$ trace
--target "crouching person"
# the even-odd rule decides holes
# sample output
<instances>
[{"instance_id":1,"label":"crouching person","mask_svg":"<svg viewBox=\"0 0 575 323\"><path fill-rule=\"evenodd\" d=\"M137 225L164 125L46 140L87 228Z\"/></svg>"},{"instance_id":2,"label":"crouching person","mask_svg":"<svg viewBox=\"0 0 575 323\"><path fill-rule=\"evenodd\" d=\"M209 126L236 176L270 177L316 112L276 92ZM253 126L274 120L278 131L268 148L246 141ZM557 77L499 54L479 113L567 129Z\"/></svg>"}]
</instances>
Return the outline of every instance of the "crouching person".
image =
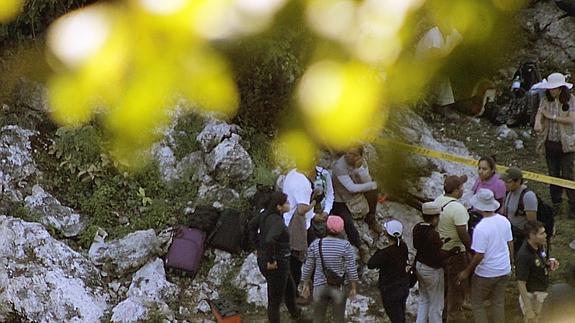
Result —
<instances>
[{"instance_id":1,"label":"crouching person","mask_svg":"<svg viewBox=\"0 0 575 323\"><path fill-rule=\"evenodd\" d=\"M313 323L324 323L328 304L332 304L333 322L345 322L345 310L347 298L354 298L356 294L358 277L352 245L346 240L339 238L344 229L344 222L341 217L331 215L326 220L327 237L314 240L308 250L306 260L303 267L302 280L302 296L306 298L310 295L311 276L313 272Z\"/></svg>"}]
</instances>

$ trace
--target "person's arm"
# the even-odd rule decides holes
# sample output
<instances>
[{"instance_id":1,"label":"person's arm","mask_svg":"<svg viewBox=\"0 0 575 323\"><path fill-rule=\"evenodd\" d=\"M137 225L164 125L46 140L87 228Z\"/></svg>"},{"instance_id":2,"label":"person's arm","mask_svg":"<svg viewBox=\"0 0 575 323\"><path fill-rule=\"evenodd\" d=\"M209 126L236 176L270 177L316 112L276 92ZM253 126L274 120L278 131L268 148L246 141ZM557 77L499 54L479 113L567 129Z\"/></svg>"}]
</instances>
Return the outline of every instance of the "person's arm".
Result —
<instances>
[{"instance_id":1,"label":"person's arm","mask_svg":"<svg viewBox=\"0 0 575 323\"><path fill-rule=\"evenodd\" d=\"M463 271L459 273L457 279L458 283L459 283L464 280L468 279L471 274L475 269L478 264L482 261L484 257L484 253L476 252L468 265Z\"/></svg>"},{"instance_id":2,"label":"person's arm","mask_svg":"<svg viewBox=\"0 0 575 323\"><path fill-rule=\"evenodd\" d=\"M379 250L373 255L372 255L367 264L368 268L371 269L382 268L384 265L385 259L385 255L384 250Z\"/></svg>"},{"instance_id":3,"label":"person's arm","mask_svg":"<svg viewBox=\"0 0 575 323\"><path fill-rule=\"evenodd\" d=\"M325 216L329 215L333 206L334 200L334 191L332 178L330 172L324 169L323 173L325 177L326 183L326 190L324 200L324 206L323 210L324 216Z\"/></svg>"},{"instance_id":4,"label":"person's arm","mask_svg":"<svg viewBox=\"0 0 575 323\"><path fill-rule=\"evenodd\" d=\"M456 229L458 236L466 248L466 250L470 250L470 238L469 233L467 229L467 225L456 225Z\"/></svg>"},{"instance_id":5,"label":"person's arm","mask_svg":"<svg viewBox=\"0 0 575 323\"><path fill-rule=\"evenodd\" d=\"M540 113L546 118L554 121L558 123L567 124L573 124L575 121L575 114L571 111L569 111L568 115L564 117L561 117L557 115L552 115L548 110L544 110Z\"/></svg>"},{"instance_id":6,"label":"person's arm","mask_svg":"<svg viewBox=\"0 0 575 323\"><path fill-rule=\"evenodd\" d=\"M359 279L356 266L355 259L353 252L352 247L350 243L346 241L346 246L344 255L344 259L347 277L351 284L350 290L348 295L350 299L353 299L357 293L357 283Z\"/></svg>"},{"instance_id":7,"label":"person's arm","mask_svg":"<svg viewBox=\"0 0 575 323\"><path fill-rule=\"evenodd\" d=\"M304 215L315 207L316 202L314 199L311 203L307 204L301 203L297 204L296 214L302 216L306 216Z\"/></svg>"},{"instance_id":8,"label":"person's arm","mask_svg":"<svg viewBox=\"0 0 575 323\"><path fill-rule=\"evenodd\" d=\"M337 176L337 178L342 185L343 185L346 190L352 193L360 193L369 191L377 189L377 183L372 181L371 182L363 183L358 184L353 182L352 178L348 175L339 175L341 176Z\"/></svg>"},{"instance_id":9,"label":"person's arm","mask_svg":"<svg viewBox=\"0 0 575 323\"><path fill-rule=\"evenodd\" d=\"M306 299L310 296L311 292L311 277L315 269L315 246L317 246L317 242L311 244L308 250L305 262L302 268L302 272L301 283L302 287L301 292L301 296Z\"/></svg>"},{"instance_id":10,"label":"person's arm","mask_svg":"<svg viewBox=\"0 0 575 323\"><path fill-rule=\"evenodd\" d=\"M267 231L263 240L263 246L267 256L268 256L268 264L276 262L281 255L277 255L277 249L278 239L285 229L285 224L283 223L283 219L278 216L276 220L275 218L274 221L270 226L269 230ZM276 216L275 214L271 214L268 216ZM272 219L267 220L272 222Z\"/></svg>"},{"instance_id":11,"label":"person's arm","mask_svg":"<svg viewBox=\"0 0 575 323\"><path fill-rule=\"evenodd\" d=\"M545 110L543 103L544 102L542 102L539 107L536 114L534 122L534 130L537 132L541 132L542 130L542 124L543 110Z\"/></svg>"},{"instance_id":12,"label":"person's arm","mask_svg":"<svg viewBox=\"0 0 575 323\"><path fill-rule=\"evenodd\" d=\"M523 302L523 306L525 314L525 318L530 319L534 319L536 315L535 314L533 310L533 307L529 298L526 286L526 281L522 281L518 280L517 283L518 288L521 299L522 298Z\"/></svg>"}]
</instances>

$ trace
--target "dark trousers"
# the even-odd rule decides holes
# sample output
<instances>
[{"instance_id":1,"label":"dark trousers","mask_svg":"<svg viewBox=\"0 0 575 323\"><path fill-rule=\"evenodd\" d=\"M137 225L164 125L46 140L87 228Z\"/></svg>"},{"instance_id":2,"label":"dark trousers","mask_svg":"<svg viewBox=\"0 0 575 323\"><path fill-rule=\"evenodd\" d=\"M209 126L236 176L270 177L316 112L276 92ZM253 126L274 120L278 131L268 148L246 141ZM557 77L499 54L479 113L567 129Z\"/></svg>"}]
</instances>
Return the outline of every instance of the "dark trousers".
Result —
<instances>
[{"instance_id":1,"label":"dark trousers","mask_svg":"<svg viewBox=\"0 0 575 323\"><path fill-rule=\"evenodd\" d=\"M290 314L293 316L297 315L298 310L295 302L296 294L296 286L290 272L289 258L285 257L277 261L278 267L276 270L267 270L267 265L265 261L258 258L258 264L260 271L265 278L267 283L267 290L268 302L267 313L269 322L280 322L280 305L284 301Z\"/></svg>"},{"instance_id":2,"label":"dark trousers","mask_svg":"<svg viewBox=\"0 0 575 323\"><path fill-rule=\"evenodd\" d=\"M408 297L409 293L409 284L406 280L402 282L397 282L387 285L379 286L383 304L385 311L389 318L392 323L405 323L406 301Z\"/></svg>"},{"instance_id":3,"label":"dark trousers","mask_svg":"<svg viewBox=\"0 0 575 323\"><path fill-rule=\"evenodd\" d=\"M372 223L376 222L375 212L376 212L377 205L378 199L378 192L377 190L374 190L366 192L365 191L364 196L365 196L369 206L369 212L366 216L365 218L365 222L371 225Z\"/></svg>"},{"instance_id":4,"label":"dark trousers","mask_svg":"<svg viewBox=\"0 0 575 323\"><path fill-rule=\"evenodd\" d=\"M551 176L570 180L574 179L573 165L574 161L575 153L571 152L565 154L562 150L561 143L547 141L545 144L545 153L546 161L550 177ZM575 215L575 190L571 189L564 189L562 186L550 185L550 192L552 203L557 204L562 202L563 189L566 191L569 203L570 210L570 214Z\"/></svg>"},{"instance_id":5,"label":"dark trousers","mask_svg":"<svg viewBox=\"0 0 575 323\"><path fill-rule=\"evenodd\" d=\"M505 323L505 313L504 309L505 299L505 292L509 276L507 275L496 277L485 278L474 274L471 280L471 295L472 309L475 323L488 323L488 317L484 302L486 299L490 299L491 303L491 322L496 323Z\"/></svg>"},{"instance_id":6,"label":"dark trousers","mask_svg":"<svg viewBox=\"0 0 575 323\"><path fill-rule=\"evenodd\" d=\"M299 260L297 256L293 255L289 257L289 267L292 278L296 286L300 284L302 272L302 267L303 263Z\"/></svg>"},{"instance_id":7,"label":"dark trousers","mask_svg":"<svg viewBox=\"0 0 575 323\"><path fill-rule=\"evenodd\" d=\"M459 322L465 319L462 306L464 301L467 288L467 283L465 282L458 283L457 278L458 274L467 267L468 261L466 252L462 252L446 259L445 274L446 298L445 302L447 313L446 312L447 322Z\"/></svg>"},{"instance_id":8,"label":"dark trousers","mask_svg":"<svg viewBox=\"0 0 575 323\"><path fill-rule=\"evenodd\" d=\"M334 202L331 213L339 216L343 219L344 223L344 229L348 239L350 243L354 246L358 248L362 245L362 242L359 234L355 226L353 218L350 211L347 207L346 203L342 202Z\"/></svg>"}]
</instances>

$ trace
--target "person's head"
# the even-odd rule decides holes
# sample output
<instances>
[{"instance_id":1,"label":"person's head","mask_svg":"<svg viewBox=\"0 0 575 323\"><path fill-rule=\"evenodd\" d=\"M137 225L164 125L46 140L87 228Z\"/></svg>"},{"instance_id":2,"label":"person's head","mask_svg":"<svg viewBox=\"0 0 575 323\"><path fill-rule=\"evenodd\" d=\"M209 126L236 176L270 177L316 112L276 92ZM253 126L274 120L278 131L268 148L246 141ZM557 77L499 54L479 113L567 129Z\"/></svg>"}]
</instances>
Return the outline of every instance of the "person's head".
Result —
<instances>
[{"instance_id":1,"label":"person's head","mask_svg":"<svg viewBox=\"0 0 575 323\"><path fill-rule=\"evenodd\" d=\"M500 204L494 197L493 191L489 189L481 188L477 192L470 200L471 205L477 210L484 214L488 214L492 213L498 209L499 209Z\"/></svg>"},{"instance_id":2,"label":"person's head","mask_svg":"<svg viewBox=\"0 0 575 323\"><path fill-rule=\"evenodd\" d=\"M329 215L326 221L326 230L328 234L329 235L333 236L337 236L341 234L343 232L344 228L344 222L342 218L340 216L336 215Z\"/></svg>"},{"instance_id":3,"label":"person's head","mask_svg":"<svg viewBox=\"0 0 575 323\"><path fill-rule=\"evenodd\" d=\"M543 223L539 221L528 221L524 226L524 234L527 239L530 243L535 245L538 247L544 246L547 240L547 235L545 231L545 228Z\"/></svg>"},{"instance_id":4,"label":"person's head","mask_svg":"<svg viewBox=\"0 0 575 323\"><path fill-rule=\"evenodd\" d=\"M450 175L445 178L444 183L444 188L445 194L455 198L460 198L463 194L463 184L467 181L467 177L466 175L460 176Z\"/></svg>"},{"instance_id":5,"label":"person's head","mask_svg":"<svg viewBox=\"0 0 575 323\"><path fill-rule=\"evenodd\" d=\"M390 239L399 241L400 240L403 232L403 226L401 222L397 220L393 219L384 223L383 227L387 235Z\"/></svg>"},{"instance_id":6,"label":"person's head","mask_svg":"<svg viewBox=\"0 0 575 323\"><path fill-rule=\"evenodd\" d=\"M274 191L276 192L272 192L269 198L268 206L266 209L268 213L279 213L281 214L289 211L290 206L287 197L287 195L282 192L280 192Z\"/></svg>"},{"instance_id":7,"label":"person's head","mask_svg":"<svg viewBox=\"0 0 575 323\"><path fill-rule=\"evenodd\" d=\"M546 89L546 96L547 100L551 102L557 98L562 105L563 112L569 109L568 103L570 98L569 90L573 87L573 84L566 82L566 76L560 73L551 73L547 78L539 87L540 88Z\"/></svg>"},{"instance_id":8,"label":"person's head","mask_svg":"<svg viewBox=\"0 0 575 323\"><path fill-rule=\"evenodd\" d=\"M572 262L568 262L565 267L563 272L563 276L566 281L571 287L575 288L575 264Z\"/></svg>"},{"instance_id":9,"label":"person's head","mask_svg":"<svg viewBox=\"0 0 575 323\"><path fill-rule=\"evenodd\" d=\"M424 221L431 224L432 226L436 226L437 225L439 221L439 217L441 210L441 206L438 204L434 202L427 202L422 204L422 216Z\"/></svg>"},{"instance_id":10,"label":"person's head","mask_svg":"<svg viewBox=\"0 0 575 323\"><path fill-rule=\"evenodd\" d=\"M514 191L522 187L523 181L523 175L522 170L516 167L511 167L506 170L504 174L502 174L501 178L504 182L506 187L506 190L510 192Z\"/></svg>"},{"instance_id":11,"label":"person's head","mask_svg":"<svg viewBox=\"0 0 575 323\"><path fill-rule=\"evenodd\" d=\"M364 151L363 146L359 145L351 147L346 151L346 152L344 156L345 160L348 165L352 166L356 165L357 161L363 158L363 155Z\"/></svg>"},{"instance_id":12,"label":"person's head","mask_svg":"<svg viewBox=\"0 0 575 323\"><path fill-rule=\"evenodd\" d=\"M496 162L494 157L492 156L484 156L479 159L478 164L478 172L479 178L483 181L488 180L495 173L496 167Z\"/></svg>"}]
</instances>

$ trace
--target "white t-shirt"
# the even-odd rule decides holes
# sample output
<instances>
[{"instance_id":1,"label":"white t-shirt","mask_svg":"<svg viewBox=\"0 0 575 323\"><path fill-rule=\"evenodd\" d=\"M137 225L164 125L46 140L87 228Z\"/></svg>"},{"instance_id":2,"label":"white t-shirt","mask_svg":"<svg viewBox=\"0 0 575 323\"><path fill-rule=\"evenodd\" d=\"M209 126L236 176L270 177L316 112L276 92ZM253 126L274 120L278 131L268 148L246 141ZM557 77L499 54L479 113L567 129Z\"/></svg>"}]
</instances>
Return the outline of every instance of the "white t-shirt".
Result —
<instances>
[{"instance_id":1,"label":"white t-shirt","mask_svg":"<svg viewBox=\"0 0 575 323\"><path fill-rule=\"evenodd\" d=\"M483 253L484 257L475 270L475 274L479 276L488 278L493 277L497 277L509 274L511 271L510 257L507 242L513 240L510 221L500 214L496 214L482 219L475 228L473 234L471 249L479 253Z\"/></svg>"},{"instance_id":2,"label":"white t-shirt","mask_svg":"<svg viewBox=\"0 0 575 323\"><path fill-rule=\"evenodd\" d=\"M312 189L312 185L305 175L296 171L296 169L292 169L285 177L283 181L283 187L282 191L287 195L290 207L289 211L283 214L284 220L287 227L289 227L289 224L296 210L298 204L303 204L308 205L311 203ZM306 229L310 227L312 219L314 215L313 209L305 213Z\"/></svg>"}]
</instances>

